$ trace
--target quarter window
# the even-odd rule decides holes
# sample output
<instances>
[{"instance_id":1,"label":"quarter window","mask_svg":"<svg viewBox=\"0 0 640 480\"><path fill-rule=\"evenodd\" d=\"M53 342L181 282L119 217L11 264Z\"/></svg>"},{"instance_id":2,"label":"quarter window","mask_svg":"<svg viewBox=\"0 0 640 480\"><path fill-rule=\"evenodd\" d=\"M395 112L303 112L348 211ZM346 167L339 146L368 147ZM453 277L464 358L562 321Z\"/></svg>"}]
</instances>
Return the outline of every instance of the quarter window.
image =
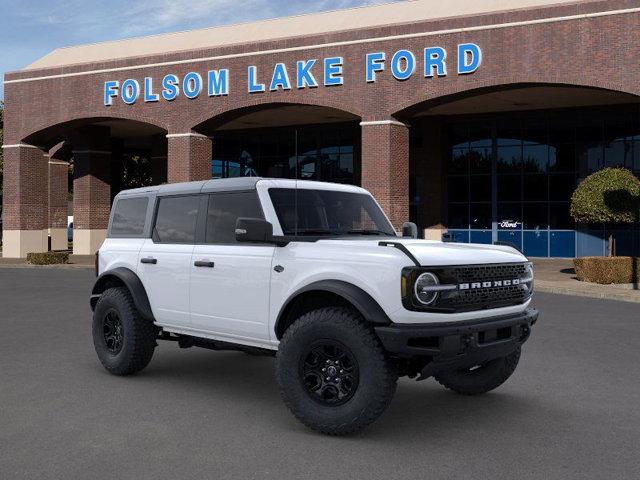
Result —
<instances>
[{"instance_id":1,"label":"quarter window","mask_svg":"<svg viewBox=\"0 0 640 480\"><path fill-rule=\"evenodd\" d=\"M200 196L196 195L189 196L167 197L159 199L158 211L153 236L155 242L160 243L189 244L193 244L195 240L196 225Z\"/></svg>"},{"instance_id":2,"label":"quarter window","mask_svg":"<svg viewBox=\"0 0 640 480\"><path fill-rule=\"evenodd\" d=\"M263 215L256 192L238 192L236 193L223 193L210 195L208 204L205 242L211 244L231 244L236 243L235 230L236 222L239 217L252 218L263 218Z\"/></svg>"},{"instance_id":3,"label":"quarter window","mask_svg":"<svg viewBox=\"0 0 640 480\"><path fill-rule=\"evenodd\" d=\"M126 236L139 236L143 234L145 223L148 201L148 197L137 197L139 198L119 199L116 204L112 221L110 235L121 237Z\"/></svg>"}]
</instances>

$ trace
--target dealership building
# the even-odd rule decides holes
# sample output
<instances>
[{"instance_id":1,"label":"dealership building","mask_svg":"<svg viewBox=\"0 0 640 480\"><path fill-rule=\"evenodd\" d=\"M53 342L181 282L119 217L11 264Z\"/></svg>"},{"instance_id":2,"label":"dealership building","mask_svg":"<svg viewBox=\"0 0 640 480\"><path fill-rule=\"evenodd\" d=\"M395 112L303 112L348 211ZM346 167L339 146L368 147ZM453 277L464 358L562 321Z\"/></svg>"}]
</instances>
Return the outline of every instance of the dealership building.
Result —
<instances>
[{"instance_id":1,"label":"dealership building","mask_svg":"<svg viewBox=\"0 0 640 480\"><path fill-rule=\"evenodd\" d=\"M640 174L640 9L637 0L577 1L573 0L418 0L57 49L22 70L5 74L3 257L24 257L28 253L67 248L68 164L73 165L74 254L92 254L104 239L113 196L122 188L124 156L147 158L152 183L179 182L217 177L254 176L309 179L362 185L373 193L396 227L411 219L425 238L474 243L511 242L531 257L568 257L605 254L609 230L615 229L619 254L632 246L633 231L624 227L574 224L569 214L569 200L580 179L606 166L626 167Z\"/></svg>"}]
</instances>

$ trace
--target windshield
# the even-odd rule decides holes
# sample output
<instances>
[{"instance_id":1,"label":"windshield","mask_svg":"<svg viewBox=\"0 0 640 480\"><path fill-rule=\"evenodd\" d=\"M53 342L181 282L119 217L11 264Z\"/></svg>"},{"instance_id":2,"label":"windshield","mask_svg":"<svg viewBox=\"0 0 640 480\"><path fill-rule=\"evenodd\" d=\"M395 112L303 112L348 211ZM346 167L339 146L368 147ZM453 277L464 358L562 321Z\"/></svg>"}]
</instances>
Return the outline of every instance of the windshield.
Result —
<instances>
[{"instance_id":1,"label":"windshield","mask_svg":"<svg viewBox=\"0 0 640 480\"><path fill-rule=\"evenodd\" d=\"M396 236L394 229L372 197L366 194L328 190L292 189L277 188L268 190L284 235L289 236L305 235L312 236L335 235L367 235Z\"/></svg>"}]
</instances>

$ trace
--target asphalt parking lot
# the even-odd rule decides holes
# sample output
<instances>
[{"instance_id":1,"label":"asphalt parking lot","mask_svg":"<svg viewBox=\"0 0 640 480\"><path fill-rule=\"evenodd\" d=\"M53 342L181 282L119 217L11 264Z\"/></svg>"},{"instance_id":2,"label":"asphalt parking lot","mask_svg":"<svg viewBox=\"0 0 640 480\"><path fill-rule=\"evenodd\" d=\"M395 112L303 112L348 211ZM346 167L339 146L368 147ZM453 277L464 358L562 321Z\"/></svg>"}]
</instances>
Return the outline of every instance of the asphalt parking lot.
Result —
<instances>
[{"instance_id":1,"label":"asphalt parking lot","mask_svg":"<svg viewBox=\"0 0 640 480\"><path fill-rule=\"evenodd\" d=\"M640 305L539 293L534 300L542 315L515 374L503 387L482 397L466 398L448 392L431 380L418 383L404 378L388 411L371 428L356 436L344 438L325 437L307 430L290 415L279 398L273 376L273 359L242 354L193 349L181 350L174 344L161 343L150 366L138 376L123 378L111 376L100 365L92 349L88 297L94 274L84 269L0 269L0 478L5 479L298 479L453 479L640 479Z\"/></svg>"}]
</instances>

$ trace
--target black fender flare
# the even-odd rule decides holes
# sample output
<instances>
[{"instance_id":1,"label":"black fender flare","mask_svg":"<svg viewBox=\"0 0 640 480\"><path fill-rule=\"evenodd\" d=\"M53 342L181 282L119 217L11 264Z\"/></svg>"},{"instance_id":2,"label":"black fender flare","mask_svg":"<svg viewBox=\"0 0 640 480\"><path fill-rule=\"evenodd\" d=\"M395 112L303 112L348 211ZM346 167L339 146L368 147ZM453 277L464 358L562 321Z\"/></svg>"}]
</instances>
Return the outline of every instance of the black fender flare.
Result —
<instances>
[{"instance_id":1,"label":"black fender flare","mask_svg":"<svg viewBox=\"0 0 640 480\"><path fill-rule=\"evenodd\" d=\"M289 310L295 300L302 294L313 291L331 293L339 296L353 305L356 310L360 313L365 320L376 324L387 325L391 323L390 319L375 299L361 288L348 282L337 280L322 280L307 285L296 291L288 297L281 308L274 326L274 330L277 334L280 330L281 322L285 321ZM277 335L279 339L281 335Z\"/></svg>"},{"instance_id":2,"label":"black fender flare","mask_svg":"<svg viewBox=\"0 0 640 480\"><path fill-rule=\"evenodd\" d=\"M135 305L142 317L146 320L154 321L153 315L147 293L142 282L136 274L131 270L125 267L119 267L102 273L97 279L92 290L90 304L93 311L100 296L105 290L107 285L109 284L109 280L116 279L125 285L131 294Z\"/></svg>"}]
</instances>

